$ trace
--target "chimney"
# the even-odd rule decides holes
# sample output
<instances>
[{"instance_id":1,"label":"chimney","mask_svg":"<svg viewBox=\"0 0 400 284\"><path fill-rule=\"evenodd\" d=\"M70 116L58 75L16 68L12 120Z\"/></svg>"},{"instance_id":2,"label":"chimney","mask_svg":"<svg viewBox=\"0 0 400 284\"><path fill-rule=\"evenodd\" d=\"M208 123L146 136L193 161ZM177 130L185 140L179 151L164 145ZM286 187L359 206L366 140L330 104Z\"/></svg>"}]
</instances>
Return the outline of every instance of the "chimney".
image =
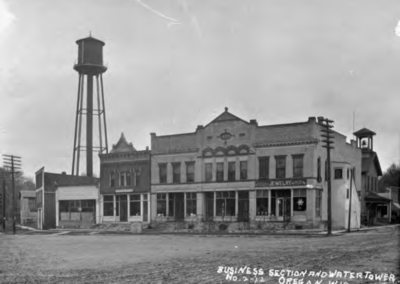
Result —
<instances>
[{"instance_id":1,"label":"chimney","mask_svg":"<svg viewBox=\"0 0 400 284\"><path fill-rule=\"evenodd\" d=\"M350 142L352 147L356 148L357 146L357 142L355 140L351 139Z\"/></svg>"},{"instance_id":2,"label":"chimney","mask_svg":"<svg viewBox=\"0 0 400 284\"><path fill-rule=\"evenodd\" d=\"M63 173L62 171L62 175L66 175L66 174L65 170Z\"/></svg>"},{"instance_id":3,"label":"chimney","mask_svg":"<svg viewBox=\"0 0 400 284\"><path fill-rule=\"evenodd\" d=\"M203 129L205 127L202 125L198 125L196 131L199 130Z\"/></svg>"},{"instance_id":4,"label":"chimney","mask_svg":"<svg viewBox=\"0 0 400 284\"><path fill-rule=\"evenodd\" d=\"M308 120L309 123L316 123L316 117L309 117Z\"/></svg>"},{"instance_id":5,"label":"chimney","mask_svg":"<svg viewBox=\"0 0 400 284\"><path fill-rule=\"evenodd\" d=\"M254 124L254 125L258 126L258 123L256 119L251 119L250 122L250 124Z\"/></svg>"}]
</instances>

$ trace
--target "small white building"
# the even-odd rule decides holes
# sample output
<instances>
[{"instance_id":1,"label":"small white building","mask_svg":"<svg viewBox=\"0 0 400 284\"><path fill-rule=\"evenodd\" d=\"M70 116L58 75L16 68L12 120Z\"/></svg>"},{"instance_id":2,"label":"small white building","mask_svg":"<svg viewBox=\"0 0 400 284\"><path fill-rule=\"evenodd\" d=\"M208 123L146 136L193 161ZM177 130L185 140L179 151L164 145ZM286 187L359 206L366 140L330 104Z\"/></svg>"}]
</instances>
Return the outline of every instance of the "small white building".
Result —
<instances>
[{"instance_id":1,"label":"small white building","mask_svg":"<svg viewBox=\"0 0 400 284\"><path fill-rule=\"evenodd\" d=\"M99 190L98 185L74 185L72 186L59 186L55 192L56 210L56 227L66 228L64 227L73 228L87 228L95 224L100 222Z\"/></svg>"}]
</instances>

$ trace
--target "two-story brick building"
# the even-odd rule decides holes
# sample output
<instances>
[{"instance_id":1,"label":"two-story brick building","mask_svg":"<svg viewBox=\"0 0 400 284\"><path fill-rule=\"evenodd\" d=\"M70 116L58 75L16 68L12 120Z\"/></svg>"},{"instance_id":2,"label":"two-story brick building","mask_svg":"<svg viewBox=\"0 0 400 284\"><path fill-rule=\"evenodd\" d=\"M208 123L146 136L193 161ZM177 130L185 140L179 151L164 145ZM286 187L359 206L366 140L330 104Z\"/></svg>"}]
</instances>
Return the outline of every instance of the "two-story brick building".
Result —
<instances>
[{"instance_id":1,"label":"two-story brick building","mask_svg":"<svg viewBox=\"0 0 400 284\"><path fill-rule=\"evenodd\" d=\"M307 122L263 126L259 126L256 120L246 121L230 113L226 107L224 112L205 126L198 126L195 132L182 134L158 136L154 133L151 134L152 159L151 168L151 211L152 221L193 221L204 222L210 220L228 222L244 222L270 224L281 223L285 221L306 226L319 226L320 222L327 220L327 186L323 174L325 170L326 149L322 147L321 134L322 125L312 116ZM348 204L349 183L346 174L351 168L356 168L356 174L352 188L353 194L352 205L352 227L359 227L359 201L356 188L361 185L361 151L353 140L351 144L346 143L346 137L335 132L335 148L332 152L332 172L335 176L333 183L333 226L338 227L345 227L347 223L345 216Z\"/></svg>"},{"instance_id":2,"label":"two-story brick building","mask_svg":"<svg viewBox=\"0 0 400 284\"><path fill-rule=\"evenodd\" d=\"M100 154L101 173L100 184L101 215L102 223L111 222L149 222L150 207L148 202L150 190L150 152L148 149L141 151L137 151L132 144L127 142L123 133L118 142L108 154Z\"/></svg>"}]
</instances>

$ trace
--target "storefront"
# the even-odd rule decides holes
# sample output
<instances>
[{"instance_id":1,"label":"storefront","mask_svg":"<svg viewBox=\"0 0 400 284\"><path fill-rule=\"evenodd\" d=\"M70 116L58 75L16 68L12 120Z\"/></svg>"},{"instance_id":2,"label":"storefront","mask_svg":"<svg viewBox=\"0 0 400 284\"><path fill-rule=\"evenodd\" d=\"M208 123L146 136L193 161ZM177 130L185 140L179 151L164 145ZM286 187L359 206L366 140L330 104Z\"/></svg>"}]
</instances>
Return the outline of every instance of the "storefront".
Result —
<instances>
[{"instance_id":1,"label":"storefront","mask_svg":"<svg viewBox=\"0 0 400 284\"><path fill-rule=\"evenodd\" d=\"M102 198L102 217L103 215L102 222L149 222L149 218L150 210L148 201L149 199L149 193L133 193L133 190L129 192L129 193L125 191L120 193L103 195Z\"/></svg>"}]
</instances>

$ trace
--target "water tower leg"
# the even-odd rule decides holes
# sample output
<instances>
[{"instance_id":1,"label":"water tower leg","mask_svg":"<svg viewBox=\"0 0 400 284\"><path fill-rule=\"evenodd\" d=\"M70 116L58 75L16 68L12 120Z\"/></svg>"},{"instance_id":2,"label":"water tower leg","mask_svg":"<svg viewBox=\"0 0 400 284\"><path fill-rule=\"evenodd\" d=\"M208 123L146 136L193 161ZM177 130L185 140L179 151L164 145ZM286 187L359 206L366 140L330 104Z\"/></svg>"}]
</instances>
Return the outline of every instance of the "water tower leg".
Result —
<instances>
[{"instance_id":1,"label":"water tower leg","mask_svg":"<svg viewBox=\"0 0 400 284\"><path fill-rule=\"evenodd\" d=\"M90 177L93 176L93 75L88 74L90 75L87 75L88 80L87 81L87 125L86 132L87 130L86 144L87 148L86 149L86 160L87 166L86 175Z\"/></svg>"}]
</instances>

